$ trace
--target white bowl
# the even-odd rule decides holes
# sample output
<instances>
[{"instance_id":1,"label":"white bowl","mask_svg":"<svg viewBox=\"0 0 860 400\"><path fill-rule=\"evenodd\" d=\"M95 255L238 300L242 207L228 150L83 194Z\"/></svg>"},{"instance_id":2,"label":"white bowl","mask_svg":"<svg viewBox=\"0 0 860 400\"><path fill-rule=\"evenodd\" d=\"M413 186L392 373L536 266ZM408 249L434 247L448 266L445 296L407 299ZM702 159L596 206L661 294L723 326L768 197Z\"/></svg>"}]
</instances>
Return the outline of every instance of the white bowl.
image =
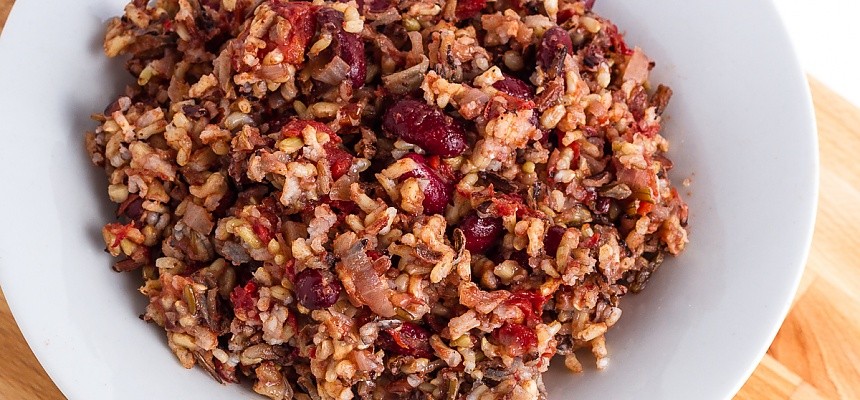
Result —
<instances>
[{"instance_id":1,"label":"white bowl","mask_svg":"<svg viewBox=\"0 0 860 400\"><path fill-rule=\"evenodd\" d=\"M557 362L548 379L550 398L722 399L730 397L744 382L772 340L787 311L801 275L811 236L817 192L817 144L812 110L806 84L773 6L767 1L732 0L710 1L598 0L597 10L618 24L630 43L642 47L658 63L653 78L674 88L664 133L673 142L674 179L692 178L693 185L684 194L689 203L691 243L682 257L666 262L644 293L623 300L624 317L607 338L612 359L608 371L571 375ZM95 127L87 116L102 109L121 89L126 77L120 60L106 60L101 51L104 21L121 12L126 0L82 0L46 3L18 1L0 40L0 98L3 125L0 143L0 222L0 281L20 327L38 358L61 390L71 399L153 399L165 395L185 399L247 398L247 388L217 385L203 371L182 369L168 349L161 330L138 319L146 300L136 292L138 275L112 273L100 236L100 226L111 218L112 207L107 204L103 173L90 165L83 149L82 132Z\"/></svg>"}]
</instances>

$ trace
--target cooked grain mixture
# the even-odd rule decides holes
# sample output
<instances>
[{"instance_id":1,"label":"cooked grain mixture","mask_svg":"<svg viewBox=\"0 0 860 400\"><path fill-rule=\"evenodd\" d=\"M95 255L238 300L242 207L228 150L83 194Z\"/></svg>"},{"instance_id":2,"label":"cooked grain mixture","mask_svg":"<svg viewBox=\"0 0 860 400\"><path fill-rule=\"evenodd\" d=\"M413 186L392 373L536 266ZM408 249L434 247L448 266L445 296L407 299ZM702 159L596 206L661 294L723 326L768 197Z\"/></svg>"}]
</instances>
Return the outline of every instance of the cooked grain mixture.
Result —
<instances>
[{"instance_id":1,"label":"cooked grain mixture","mask_svg":"<svg viewBox=\"0 0 860 400\"><path fill-rule=\"evenodd\" d=\"M583 369L575 351L591 352L599 369L608 365L604 335L621 317L620 298L642 289L667 254L677 254L685 248L687 208L666 175L672 166L659 125L672 90L648 81L653 62L638 48L628 46L614 24L591 12L592 0L353 0L348 2L267 0L135 0L125 7L125 16L109 21L104 48L108 56L128 56L127 69L138 81L94 119L101 125L85 137L92 162L107 171L109 199L118 204L117 221L104 226L103 235L117 271L139 271L145 280L140 290L150 301L143 318L164 328L169 346L183 367L201 366L220 383L252 381L254 391L273 399L544 399L543 375L554 355L572 371Z\"/></svg>"}]
</instances>

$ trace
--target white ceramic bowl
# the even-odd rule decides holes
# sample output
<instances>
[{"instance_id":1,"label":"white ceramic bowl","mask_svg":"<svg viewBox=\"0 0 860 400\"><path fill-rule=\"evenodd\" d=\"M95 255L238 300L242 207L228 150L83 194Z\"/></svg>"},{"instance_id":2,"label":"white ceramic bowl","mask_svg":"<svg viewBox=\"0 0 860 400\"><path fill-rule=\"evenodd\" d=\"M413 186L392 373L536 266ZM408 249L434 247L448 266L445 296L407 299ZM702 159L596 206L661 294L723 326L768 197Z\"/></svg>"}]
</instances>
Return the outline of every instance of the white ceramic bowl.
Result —
<instances>
[{"instance_id":1,"label":"white ceramic bowl","mask_svg":"<svg viewBox=\"0 0 860 400\"><path fill-rule=\"evenodd\" d=\"M652 78L675 89L664 131L673 144L674 179L692 178L693 185L684 194L689 203L691 243L682 257L667 262L642 294L623 299L624 316L607 339L612 358L608 371L569 375L558 362L548 378L549 398L666 399L720 399L730 397L744 382L774 336L787 311L803 269L813 226L817 187L817 140L806 83L773 6L767 1L598 0L597 10L617 23L630 43L642 47L658 64ZM136 291L138 275L112 273L100 236L100 226L111 217L102 172L89 165L82 143L82 132L95 127L87 116L102 109L120 90L126 78L119 60L107 60L100 51L105 20L121 12L126 0L81 0L48 3L19 1L0 39L0 189L0 280L12 310L32 349L61 390L71 399L150 399L165 396L184 399L246 399L246 388L216 385L203 371L182 369L169 351L160 330L137 319L146 301Z\"/></svg>"}]
</instances>

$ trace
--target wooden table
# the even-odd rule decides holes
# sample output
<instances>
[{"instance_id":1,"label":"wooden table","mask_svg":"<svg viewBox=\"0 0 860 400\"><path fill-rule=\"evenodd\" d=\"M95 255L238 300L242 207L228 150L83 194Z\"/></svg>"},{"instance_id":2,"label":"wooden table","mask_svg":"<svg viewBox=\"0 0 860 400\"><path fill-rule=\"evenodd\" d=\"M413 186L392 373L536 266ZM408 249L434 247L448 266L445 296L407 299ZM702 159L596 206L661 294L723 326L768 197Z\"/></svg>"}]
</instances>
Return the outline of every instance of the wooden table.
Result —
<instances>
[{"instance_id":1,"label":"wooden table","mask_svg":"<svg viewBox=\"0 0 860 400\"><path fill-rule=\"evenodd\" d=\"M821 191L817 222L810 256L800 289L788 316L763 360L735 399L740 400L759 400L860 399L860 161L860 109L850 104L810 77L819 130L821 157ZM65 398L43 370L24 340L0 291L0 348L4 349L0 361L0 399L61 399ZM2 27L14 0L0 0L0 27Z\"/></svg>"}]
</instances>

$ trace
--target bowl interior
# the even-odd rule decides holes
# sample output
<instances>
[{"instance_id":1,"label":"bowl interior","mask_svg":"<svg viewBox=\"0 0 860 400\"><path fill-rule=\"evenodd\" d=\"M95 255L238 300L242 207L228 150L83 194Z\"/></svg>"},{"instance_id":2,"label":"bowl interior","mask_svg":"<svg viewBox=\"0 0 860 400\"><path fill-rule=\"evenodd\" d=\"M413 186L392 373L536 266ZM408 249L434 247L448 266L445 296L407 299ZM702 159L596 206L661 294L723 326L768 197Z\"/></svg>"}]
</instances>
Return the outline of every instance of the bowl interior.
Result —
<instances>
[{"instance_id":1,"label":"bowl interior","mask_svg":"<svg viewBox=\"0 0 860 400\"><path fill-rule=\"evenodd\" d=\"M677 183L689 177L693 185L681 189L690 206L690 246L680 258L668 260L643 293L624 298L622 320L607 337L612 360L608 371L594 372L589 354L580 357L588 372L571 376L558 359L545 381L551 398L726 398L739 388L774 336L797 285L810 240L817 185L817 149L810 103L804 79L774 10L768 1L672 2L599 0L597 10L617 23L631 45L641 46L657 64L652 80L671 86L675 93L668 109L664 132L672 144L673 178ZM139 320L146 300L135 291L140 282L135 274L119 275L110 270L110 257L104 253L99 227L111 218L112 207L106 202L104 174L88 164L81 133L96 126L87 118L119 94L126 79L121 60L108 60L100 53L104 21L122 11L125 0L90 0L41 6L34 2L18 2L0 40L0 104L4 104L0 175L5 194L0 201L0 216L7 227L0 235L0 281L21 329L48 372L68 398L97 399L118 398L147 399L178 392L183 399L244 398L245 388L216 385L202 370L184 371L174 359L160 330Z\"/></svg>"}]
</instances>

